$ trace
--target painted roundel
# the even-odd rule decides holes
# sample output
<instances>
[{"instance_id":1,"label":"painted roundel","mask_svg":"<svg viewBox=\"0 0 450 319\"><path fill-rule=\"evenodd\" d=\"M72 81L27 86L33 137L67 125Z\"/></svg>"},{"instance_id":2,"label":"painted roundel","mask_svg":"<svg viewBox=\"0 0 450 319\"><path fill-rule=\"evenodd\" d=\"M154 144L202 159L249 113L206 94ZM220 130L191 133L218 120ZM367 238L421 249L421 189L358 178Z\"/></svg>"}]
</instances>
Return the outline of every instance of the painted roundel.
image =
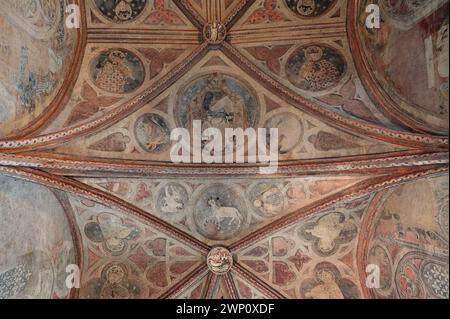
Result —
<instances>
[{"instance_id":1,"label":"painted roundel","mask_svg":"<svg viewBox=\"0 0 450 319\"><path fill-rule=\"evenodd\" d=\"M266 129L274 128L278 128L279 146L279 154L286 154L300 144L302 140L304 132L304 128L302 123L295 114L288 112L284 112L271 116L267 121L265 125ZM268 140L269 143L269 137Z\"/></svg>"},{"instance_id":2,"label":"painted roundel","mask_svg":"<svg viewBox=\"0 0 450 319\"><path fill-rule=\"evenodd\" d=\"M142 85L145 77L145 73L143 64L139 58L133 53L127 50L114 48L101 53L92 62L90 71L92 80L97 87L111 93L123 94L132 92Z\"/></svg>"},{"instance_id":3,"label":"painted roundel","mask_svg":"<svg viewBox=\"0 0 450 319\"><path fill-rule=\"evenodd\" d=\"M252 188L250 192L251 197L250 197L253 208L260 216L267 217L271 217L280 214L285 206L285 202L283 194L279 187L276 185L268 183L259 183Z\"/></svg>"},{"instance_id":4,"label":"painted roundel","mask_svg":"<svg viewBox=\"0 0 450 319\"><path fill-rule=\"evenodd\" d=\"M162 186L158 194L156 204L157 208L166 219L172 222L180 222L184 219L185 215L186 206L189 200L189 196L187 191L185 187L181 184L172 182Z\"/></svg>"},{"instance_id":5,"label":"painted roundel","mask_svg":"<svg viewBox=\"0 0 450 319\"><path fill-rule=\"evenodd\" d=\"M215 240L226 240L236 236L246 223L246 211L243 202L235 191L225 185L219 184L210 186L202 192L196 201L194 208L194 220L198 230L201 234L207 238Z\"/></svg>"},{"instance_id":6,"label":"painted roundel","mask_svg":"<svg viewBox=\"0 0 450 319\"><path fill-rule=\"evenodd\" d=\"M214 127L224 131L225 128L240 128L253 127L257 120L259 109L258 101L250 89L240 81L228 75L215 73L217 74L206 75L190 83L182 92L180 96L176 111L179 123L184 127L190 129L194 120L201 120L203 128Z\"/></svg>"},{"instance_id":7,"label":"painted roundel","mask_svg":"<svg viewBox=\"0 0 450 319\"><path fill-rule=\"evenodd\" d=\"M217 275L221 275L227 273L231 268L233 264L233 259L232 255L229 250L223 247L215 247L208 253L207 260L207 265L210 270Z\"/></svg>"},{"instance_id":8,"label":"painted roundel","mask_svg":"<svg viewBox=\"0 0 450 319\"><path fill-rule=\"evenodd\" d=\"M169 126L165 120L160 116L156 114L147 113L140 116L136 121L134 127L135 135L138 142L141 147L148 152L160 152L165 150L169 147L170 143L170 130Z\"/></svg>"},{"instance_id":9,"label":"painted roundel","mask_svg":"<svg viewBox=\"0 0 450 319\"><path fill-rule=\"evenodd\" d=\"M103 212L93 221L86 224L84 228L84 233L91 242L102 244L104 250L115 256L123 254L128 249L128 241L132 240L138 237L141 231L136 227L130 224L124 223L120 217L107 212Z\"/></svg>"},{"instance_id":10,"label":"painted roundel","mask_svg":"<svg viewBox=\"0 0 450 319\"><path fill-rule=\"evenodd\" d=\"M99 11L107 18L112 21L122 23L131 21L135 19L142 13L146 6L148 0L94 0L95 4Z\"/></svg>"},{"instance_id":11,"label":"painted roundel","mask_svg":"<svg viewBox=\"0 0 450 319\"><path fill-rule=\"evenodd\" d=\"M293 12L302 17L316 17L322 15L332 7L337 0L285 0L287 5Z\"/></svg>"},{"instance_id":12,"label":"painted roundel","mask_svg":"<svg viewBox=\"0 0 450 319\"><path fill-rule=\"evenodd\" d=\"M330 47L319 45L308 45L310 46L301 47L294 52L289 58L286 65L286 73L290 82L300 89L313 92L325 90L337 85L346 73L347 67L344 57L335 49Z\"/></svg>"}]
</instances>

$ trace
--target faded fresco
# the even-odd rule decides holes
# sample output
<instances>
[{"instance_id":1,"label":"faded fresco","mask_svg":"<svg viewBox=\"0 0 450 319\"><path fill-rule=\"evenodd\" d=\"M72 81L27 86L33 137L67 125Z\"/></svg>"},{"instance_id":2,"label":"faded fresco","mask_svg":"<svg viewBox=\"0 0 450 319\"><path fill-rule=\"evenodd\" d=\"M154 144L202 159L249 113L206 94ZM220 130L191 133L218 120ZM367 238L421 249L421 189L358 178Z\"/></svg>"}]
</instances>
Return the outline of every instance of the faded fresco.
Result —
<instances>
[{"instance_id":1,"label":"faded fresco","mask_svg":"<svg viewBox=\"0 0 450 319\"><path fill-rule=\"evenodd\" d=\"M77 39L76 29L68 29L65 23L66 2L61 0L37 1L39 0L27 1L4 0L1 5L0 14L0 69L0 137L16 132L41 114L51 103L62 87L66 75L70 70Z\"/></svg>"},{"instance_id":2,"label":"faded fresco","mask_svg":"<svg viewBox=\"0 0 450 319\"><path fill-rule=\"evenodd\" d=\"M143 83L144 77L144 72L142 62L131 52L121 49L111 49L102 53L92 61L91 72L91 77L96 86L101 89L111 93L129 93L135 90Z\"/></svg>"},{"instance_id":3,"label":"faded fresco","mask_svg":"<svg viewBox=\"0 0 450 319\"><path fill-rule=\"evenodd\" d=\"M388 192L383 198L377 210L377 214L375 218L374 231L367 256L368 262L380 265L381 271L381 289L374 290L375 296L379 298L396 298L409 299L438 298L449 299L449 272L448 268L449 228L448 222L449 204L448 192L449 188L448 175L427 180L422 180L399 187Z\"/></svg>"},{"instance_id":4,"label":"faded fresco","mask_svg":"<svg viewBox=\"0 0 450 319\"><path fill-rule=\"evenodd\" d=\"M0 299L19 298L32 299L67 298L70 291L66 286L66 267L71 264L75 264L75 254L73 241L68 221L64 210L57 198L50 190L42 186L0 175Z\"/></svg>"},{"instance_id":5,"label":"faded fresco","mask_svg":"<svg viewBox=\"0 0 450 319\"><path fill-rule=\"evenodd\" d=\"M226 181L217 178L199 179L180 179L169 181L162 179L98 179L84 178L80 180L99 189L115 195L174 225L178 228L191 234L197 238L215 244L232 241L260 228L269 222L300 209L317 200L334 194L363 180L362 177L343 176L330 179L309 177L305 178L290 178L266 180L256 178L247 180L246 182ZM355 230L352 223L340 222L343 217L339 214L326 217L320 224L340 225L348 231L348 236L355 235ZM326 242L324 252L334 251L337 247ZM305 230L305 236L312 239L309 233L313 227L308 224Z\"/></svg>"},{"instance_id":6,"label":"faded fresco","mask_svg":"<svg viewBox=\"0 0 450 319\"><path fill-rule=\"evenodd\" d=\"M279 161L286 161L299 159L330 158L337 156L381 153L402 149L394 145L337 130L328 124L303 112L274 95L241 71L220 52L211 52L181 79L173 84L154 101L145 105L136 112L112 126L88 137L74 140L57 148L56 152L63 154L81 154L93 158L115 158L161 162L170 161L170 149L173 144L170 140L170 131L177 127L187 128L192 133L193 120L201 120L203 130L212 127L219 129L224 137L225 128L278 128L279 142ZM335 50L325 47L312 46L293 52L292 71L293 83L307 89L322 91L341 83L346 69L345 64L339 64L342 57ZM309 65L298 60L298 54L304 57L305 50L317 51L316 57L321 59ZM303 67L307 78L301 81L298 74ZM331 61L323 59L323 52L330 54ZM347 83L343 89L351 93L352 87ZM356 101L348 107L359 107ZM79 118L78 108L74 113L74 117ZM339 99L333 95L329 99L335 101ZM316 63L322 71L317 73ZM332 72L336 75L332 77L327 72ZM94 101L102 102L98 96ZM82 107L88 107L88 103L83 103ZM340 101L346 99L339 96Z\"/></svg>"},{"instance_id":7,"label":"faded fresco","mask_svg":"<svg viewBox=\"0 0 450 319\"><path fill-rule=\"evenodd\" d=\"M382 18L381 28L377 30L371 30L364 27L363 12L361 16L359 30L362 36L362 41L372 72L382 87L402 110L419 120L427 123L433 131L448 132L449 96L449 55L449 36L448 1L435 0L431 1L382 1L376 1L380 6ZM361 1L361 8L365 8L366 1Z\"/></svg>"},{"instance_id":8,"label":"faded fresco","mask_svg":"<svg viewBox=\"0 0 450 319\"><path fill-rule=\"evenodd\" d=\"M104 16L113 21L118 23L131 21L140 15L145 8L147 4L147 0L122 0L118 1L114 0L95 0L95 4L98 9Z\"/></svg>"},{"instance_id":9,"label":"faded fresco","mask_svg":"<svg viewBox=\"0 0 450 319\"><path fill-rule=\"evenodd\" d=\"M307 91L319 91L327 89L335 85L341 80L346 70L346 66L344 58L334 49L317 45L311 45L304 48L299 48L288 60L286 67L286 72L290 81L295 85L300 88Z\"/></svg>"},{"instance_id":10,"label":"faded fresco","mask_svg":"<svg viewBox=\"0 0 450 319\"><path fill-rule=\"evenodd\" d=\"M190 27L188 20L177 8L173 2L169 0L92 0L87 5L90 10L88 10L88 18L92 24L102 27L106 25L114 25L126 28L141 24L140 26L149 27L161 26L168 27L181 27L183 28Z\"/></svg>"},{"instance_id":11,"label":"faded fresco","mask_svg":"<svg viewBox=\"0 0 450 319\"><path fill-rule=\"evenodd\" d=\"M219 128L224 133L224 128L243 128L252 127L256 121L258 108L257 100L248 87L236 80L223 74L211 74L189 84L185 90L180 93L179 101L177 104L176 112L179 116L178 122L184 127L191 128L193 120L201 120L203 125L203 130L209 127Z\"/></svg>"},{"instance_id":12,"label":"faded fresco","mask_svg":"<svg viewBox=\"0 0 450 319\"><path fill-rule=\"evenodd\" d=\"M449 299L448 70L448 0L181 0L81 0L81 29L69 29L65 23L67 0L0 0L0 298L165 299ZM174 129L186 129L203 151L211 138L192 135L195 120L202 122L200 129L216 128L222 135L222 163L175 162L171 156ZM226 129L267 129L255 140L244 138L244 162L225 163L225 154L238 155L241 148L224 146ZM251 149L270 150L270 129L278 129L277 170L262 175L263 160L252 161ZM367 3L380 5L381 29L368 29L365 24ZM68 288L66 266L73 263L80 268L79 288ZM378 269L371 278L367 269Z\"/></svg>"},{"instance_id":13,"label":"faded fresco","mask_svg":"<svg viewBox=\"0 0 450 319\"><path fill-rule=\"evenodd\" d=\"M293 226L272 235L268 238L255 243L239 253L239 262L259 277L273 285L288 298L323 299L357 299L362 298L358 280L358 271L355 266L355 261L358 230L371 198L370 196L355 201L343 203L319 213L314 217L310 217L300 220Z\"/></svg>"},{"instance_id":14,"label":"faded fresco","mask_svg":"<svg viewBox=\"0 0 450 319\"><path fill-rule=\"evenodd\" d=\"M97 299L156 298L177 282L190 271L201 263L203 258L199 253L188 246L169 237L148 224L142 219L129 216L94 202L70 196L67 200L68 204L75 213L79 224L83 243L85 264L82 272L80 297Z\"/></svg>"}]
</instances>

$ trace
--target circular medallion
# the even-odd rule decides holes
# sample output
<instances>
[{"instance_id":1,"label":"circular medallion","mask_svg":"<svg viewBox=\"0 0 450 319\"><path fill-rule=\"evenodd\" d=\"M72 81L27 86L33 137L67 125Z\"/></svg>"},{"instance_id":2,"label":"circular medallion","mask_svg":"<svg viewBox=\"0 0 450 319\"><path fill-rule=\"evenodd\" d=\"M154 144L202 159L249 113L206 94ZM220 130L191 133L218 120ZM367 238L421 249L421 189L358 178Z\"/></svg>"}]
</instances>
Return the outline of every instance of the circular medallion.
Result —
<instances>
[{"instance_id":1,"label":"circular medallion","mask_svg":"<svg viewBox=\"0 0 450 319\"><path fill-rule=\"evenodd\" d=\"M251 197L251 202L254 209L260 216L267 217L271 217L280 214L285 206L285 202L284 197L282 192L277 185L272 184L268 183L259 183L252 188L250 192Z\"/></svg>"},{"instance_id":2,"label":"circular medallion","mask_svg":"<svg viewBox=\"0 0 450 319\"><path fill-rule=\"evenodd\" d=\"M321 15L328 11L332 7L336 1L334 0L285 0L287 6L296 14L301 17L316 17Z\"/></svg>"},{"instance_id":3,"label":"circular medallion","mask_svg":"<svg viewBox=\"0 0 450 319\"><path fill-rule=\"evenodd\" d=\"M92 80L97 87L111 93L123 94L132 92L142 85L145 77L145 73L143 64L135 54L127 50L114 48L101 53L92 62L90 71Z\"/></svg>"},{"instance_id":4,"label":"circular medallion","mask_svg":"<svg viewBox=\"0 0 450 319\"><path fill-rule=\"evenodd\" d=\"M194 120L201 120L203 130L209 127L217 128L222 131L226 128L242 128L253 127L257 120L259 108L258 102L255 96L247 86L234 78L224 74L219 73L215 73L210 75L206 75L190 83L181 93L175 110L180 125L186 128L191 129Z\"/></svg>"},{"instance_id":5,"label":"circular medallion","mask_svg":"<svg viewBox=\"0 0 450 319\"><path fill-rule=\"evenodd\" d=\"M209 253L207 257L207 265L210 270L217 275L221 275L227 273L231 269L233 264L233 260L232 255L229 250L223 247L214 247Z\"/></svg>"},{"instance_id":6,"label":"circular medallion","mask_svg":"<svg viewBox=\"0 0 450 319\"><path fill-rule=\"evenodd\" d=\"M236 236L241 230L246 222L246 210L242 200L234 190L222 184L217 184L206 187L197 199L195 203L193 216L198 232L207 238L215 240L225 240Z\"/></svg>"},{"instance_id":7,"label":"circular medallion","mask_svg":"<svg viewBox=\"0 0 450 319\"><path fill-rule=\"evenodd\" d=\"M319 45L312 45L301 47L294 52L289 58L286 64L286 73L290 82L297 87L303 90L316 92L328 89L337 85L346 73L347 66L344 57L335 49L330 47Z\"/></svg>"},{"instance_id":8,"label":"circular medallion","mask_svg":"<svg viewBox=\"0 0 450 319\"><path fill-rule=\"evenodd\" d=\"M139 117L136 121L134 125L134 129L135 135L140 147L149 152L161 152L167 150L170 144L170 131L169 127L167 123L160 115L149 113L145 113Z\"/></svg>"},{"instance_id":9,"label":"circular medallion","mask_svg":"<svg viewBox=\"0 0 450 319\"><path fill-rule=\"evenodd\" d=\"M214 21L216 22L211 22L205 25L203 32L204 37L206 41L212 44L218 44L224 41L226 37L227 31L226 33L226 28L224 24L220 22Z\"/></svg>"},{"instance_id":10,"label":"circular medallion","mask_svg":"<svg viewBox=\"0 0 450 319\"><path fill-rule=\"evenodd\" d=\"M162 186L161 187L157 197L157 207L161 214L165 220L169 220L173 222L181 222L185 216L185 212L189 197L188 193L183 185L176 183L171 182Z\"/></svg>"},{"instance_id":11,"label":"circular medallion","mask_svg":"<svg viewBox=\"0 0 450 319\"><path fill-rule=\"evenodd\" d=\"M399 295L401 299L424 299L426 295L423 281L420 278L419 270L417 269L417 265L413 262L418 259L413 253L409 253L401 259L397 266L395 277L395 284Z\"/></svg>"},{"instance_id":12,"label":"circular medallion","mask_svg":"<svg viewBox=\"0 0 450 319\"><path fill-rule=\"evenodd\" d=\"M103 212L98 215L96 219L86 224L84 228L84 232L87 238L92 242L101 244L104 250L114 256L118 256L124 253L128 247L128 241L136 239L140 234L140 230L132 224L125 223L118 217L112 214L105 212ZM120 234L117 234L117 229L120 229Z\"/></svg>"},{"instance_id":13,"label":"circular medallion","mask_svg":"<svg viewBox=\"0 0 450 319\"><path fill-rule=\"evenodd\" d=\"M301 143L303 136L304 129L302 123L295 114L287 112L272 115L265 125L267 129L274 128L278 128L279 152L281 154L286 154L292 150ZM268 141L270 141L269 136L268 137Z\"/></svg>"},{"instance_id":14,"label":"circular medallion","mask_svg":"<svg viewBox=\"0 0 450 319\"><path fill-rule=\"evenodd\" d=\"M107 18L112 21L120 23L129 22L135 20L144 10L147 4L147 0L95 0L95 4L99 11Z\"/></svg>"}]
</instances>

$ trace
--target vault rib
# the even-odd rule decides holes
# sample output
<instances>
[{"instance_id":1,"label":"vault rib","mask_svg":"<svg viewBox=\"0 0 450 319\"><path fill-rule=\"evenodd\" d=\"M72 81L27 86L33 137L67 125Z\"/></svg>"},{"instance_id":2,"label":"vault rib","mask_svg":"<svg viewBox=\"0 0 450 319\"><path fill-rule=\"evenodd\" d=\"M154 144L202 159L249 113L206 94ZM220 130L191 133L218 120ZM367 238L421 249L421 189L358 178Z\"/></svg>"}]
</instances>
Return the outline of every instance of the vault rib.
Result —
<instances>
[{"instance_id":1,"label":"vault rib","mask_svg":"<svg viewBox=\"0 0 450 319\"><path fill-rule=\"evenodd\" d=\"M414 173L407 173L393 174L386 176L379 176L365 180L349 187L339 192L321 199L298 210L288 214L274 221L255 231L243 238L230 245L229 249L234 253L236 253L263 239L268 237L281 230L293 225L302 219L312 215L343 201L358 198L373 192L381 190L393 185L402 183L438 173L448 171L448 167L435 167L430 169L417 168Z\"/></svg>"},{"instance_id":2,"label":"vault rib","mask_svg":"<svg viewBox=\"0 0 450 319\"><path fill-rule=\"evenodd\" d=\"M80 124L69 129L65 129L57 132L31 138L4 140L0 140L0 150L3 152L14 152L40 149L66 141L74 137L79 137L100 129L109 127L127 116L146 104L160 94L189 70L192 64L196 63L200 59L208 52L208 43L203 43L179 64L166 74L158 81L153 85L142 92L138 96L105 114L87 123Z\"/></svg>"},{"instance_id":3,"label":"vault rib","mask_svg":"<svg viewBox=\"0 0 450 319\"><path fill-rule=\"evenodd\" d=\"M306 113L318 118L322 118L329 125L358 134L362 134L377 139L403 146L428 148L429 149L448 149L448 137L443 137L428 135L396 131L378 126L367 122L355 120L349 117L346 117L326 109L315 103L305 98L283 85L271 76L264 72L228 42L223 42L221 48L223 53L244 71L250 75L255 79L264 87L273 93L279 96L288 103L296 107Z\"/></svg>"},{"instance_id":4,"label":"vault rib","mask_svg":"<svg viewBox=\"0 0 450 319\"><path fill-rule=\"evenodd\" d=\"M205 273L209 271L206 265L205 264L201 264L175 284L158 297L158 299L167 299L176 297L177 295L185 289L193 284L199 277L204 277Z\"/></svg>"},{"instance_id":5,"label":"vault rib","mask_svg":"<svg viewBox=\"0 0 450 319\"><path fill-rule=\"evenodd\" d=\"M195 10L187 0L173 0L174 3L191 22L198 30L203 31L203 28L206 23L206 22L202 16Z\"/></svg>"},{"instance_id":6,"label":"vault rib","mask_svg":"<svg viewBox=\"0 0 450 319\"><path fill-rule=\"evenodd\" d=\"M229 31L228 39L231 44L241 44L277 42L289 41L290 44L294 41L310 39L316 40L319 39L333 39L346 37L346 28L345 23L334 22L330 23L325 23L318 24L286 25L269 26L242 28Z\"/></svg>"},{"instance_id":7,"label":"vault rib","mask_svg":"<svg viewBox=\"0 0 450 319\"><path fill-rule=\"evenodd\" d=\"M217 284L218 278L218 276L213 273L210 271L209 271L206 278L206 282L201 295L203 299L212 299L212 294L213 296L214 289Z\"/></svg>"},{"instance_id":8,"label":"vault rib","mask_svg":"<svg viewBox=\"0 0 450 319\"><path fill-rule=\"evenodd\" d=\"M83 177L143 177L222 177L251 177L257 175L260 167L256 165L233 165L229 166L219 165L176 165L158 162L143 163L138 161L114 160L86 160L74 158L69 158L48 153L10 154L0 154L0 165L20 167L26 167L44 170L56 175ZM366 156L353 156L334 159L300 160L279 163L276 176L295 176L357 174L387 174L401 170L405 173L410 172L416 167L430 167L438 165L448 165L448 152L405 151L401 152L381 154Z\"/></svg>"},{"instance_id":9,"label":"vault rib","mask_svg":"<svg viewBox=\"0 0 450 319\"><path fill-rule=\"evenodd\" d=\"M158 44L170 44L193 45L197 45L201 44L201 33L197 30L191 30L187 29L177 30L130 29L112 28L104 29L102 28L90 28L88 31L88 43L106 43L137 44L135 43L144 44L149 44L153 45Z\"/></svg>"},{"instance_id":10,"label":"vault rib","mask_svg":"<svg viewBox=\"0 0 450 319\"><path fill-rule=\"evenodd\" d=\"M210 246L168 223L121 199L115 196L85 184L75 180L64 177L53 175L48 173L27 168L16 168L5 166L0 166L0 172L44 185L53 188L59 189L78 196L84 197L93 201L97 202L110 208L114 208L118 209L124 213L138 218L175 240L184 243L193 249L202 253L206 253L210 251Z\"/></svg>"},{"instance_id":11,"label":"vault rib","mask_svg":"<svg viewBox=\"0 0 450 319\"><path fill-rule=\"evenodd\" d=\"M286 296L285 296L274 288L259 278L249 271L243 267L239 263L235 263L232 271L238 276L247 281L253 285L269 298L274 299L286 299Z\"/></svg>"},{"instance_id":12,"label":"vault rib","mask_svg":"<svg viewBox=\"0 0 450 319\"><path fill-rule=\"evenodd\" d=\"M239 2L239 4L234 7L229 15L222 21L226 28L229 30L235 25L238 21L248 10L256 1L257 0L243 0Z\"/></svg>"},{"instance_id":13,"label":"vault rib","mask_svg":"<svg viewBox=\"0 0 450 319\"><path fill-rule=\"evenodd\" d=\"M225 282L226 288L231 299L239 299L239 294L235 284L232 277L231 273L226 273L228 274L224 275L223 281Z\"/></svg>"}]
</instances>

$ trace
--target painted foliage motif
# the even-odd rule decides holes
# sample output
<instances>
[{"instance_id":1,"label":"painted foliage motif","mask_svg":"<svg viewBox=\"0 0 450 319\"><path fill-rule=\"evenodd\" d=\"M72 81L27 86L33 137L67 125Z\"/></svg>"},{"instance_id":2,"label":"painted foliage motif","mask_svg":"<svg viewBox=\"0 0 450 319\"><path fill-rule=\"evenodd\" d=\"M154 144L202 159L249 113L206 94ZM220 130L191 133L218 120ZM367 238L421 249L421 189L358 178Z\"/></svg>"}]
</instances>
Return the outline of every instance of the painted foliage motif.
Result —
<instances>
[{"instance_id":1,"label":"painted foliage motif","mask_svg":"<svg viewBox=\"0 0 450 319\"><path fill-rule=\"evenodd\" d=\"M322 15L332 7L336 1L334 0L285 0L286 5L296 14L302 17L316 17Z\"/></svg>"},{"instance_id":2,"label":"painted foliage motif","mask_svg":"<svg viewBox=\"0 0 450 319\"><path fill-rule=\"evenodd\" d=\"M425 254L412 252L405 255L399 262L395 275L395 279L398 293L400 298L409 299L418 298L422 299L427 298L449 299L449 274L448 259L444 258L430 257L429 254Z\"/></svg>"},{"instance_id":3,"label":"painted foliage motif","mask_svg":"<svg viewBox=\"0 0 450 319\"><path fill-rule=\"evenodd\" d=\"M112 21L120 23L127 22L131 21L135 19L142 13L145 8L147 4L147 0L94 0L96 6L101 13L107 18Z\"/></svg>"},{"instance_id":4,"label":"painted foliage motif","mask_svg":"<svg viewBox=\"0 0 450 319\"><path fill-rule=\"evenodd\" d=\"M145 77L144 66L138 57L133 53L124 49L111 49L100 54L92 61L91 68L91 77L96 86L108 92L120 94L132 92L142 85Z\"/></svg>"},{"instance_id":5,"label":"painted foliage motif","mask_svg":"<svg viewBox=\"0 0 450 319\"><path fill-rule=\"evenodd\" d=\"M57 95L64 81L66 74L72 66L70 62L72 58L76 44L76 29L69 29L65 24L65 13L66 5L64 0L50 0L46 1L32 0L4 0L0 12L0 82L0 135L10 133L14 129L18 129L39 115L51 102Z\"/></svg>"},{"instance_id":6,"label":"painted foliage motif","mask_svg":"<svg viewBox=\"0 0 450 319\"><path fill-rule=\"evenodd\" d=\"M301 47L294 52L289 58L286 64L286 73L290 82L302 90L311 91L321 91L333 87L342 79L346 72L347 66L344 58L336 49L321 45L309 45L311 46Z\"/></svg>"},{"instance_id":7,"label":"painted foliage motif","mask_svg":"<svg viewBox=\"0 0 450 319\"><path fill-rule=\"evenodd\" d=\"M368 262L380 266L380 289L374 290L375 296L381 298L449 298L448 245L449 232L448 227L448 175L444 175L403 185L386 194L377 211L374 234L371 240L368 257Z\"/></svg>"}]
</instances>

